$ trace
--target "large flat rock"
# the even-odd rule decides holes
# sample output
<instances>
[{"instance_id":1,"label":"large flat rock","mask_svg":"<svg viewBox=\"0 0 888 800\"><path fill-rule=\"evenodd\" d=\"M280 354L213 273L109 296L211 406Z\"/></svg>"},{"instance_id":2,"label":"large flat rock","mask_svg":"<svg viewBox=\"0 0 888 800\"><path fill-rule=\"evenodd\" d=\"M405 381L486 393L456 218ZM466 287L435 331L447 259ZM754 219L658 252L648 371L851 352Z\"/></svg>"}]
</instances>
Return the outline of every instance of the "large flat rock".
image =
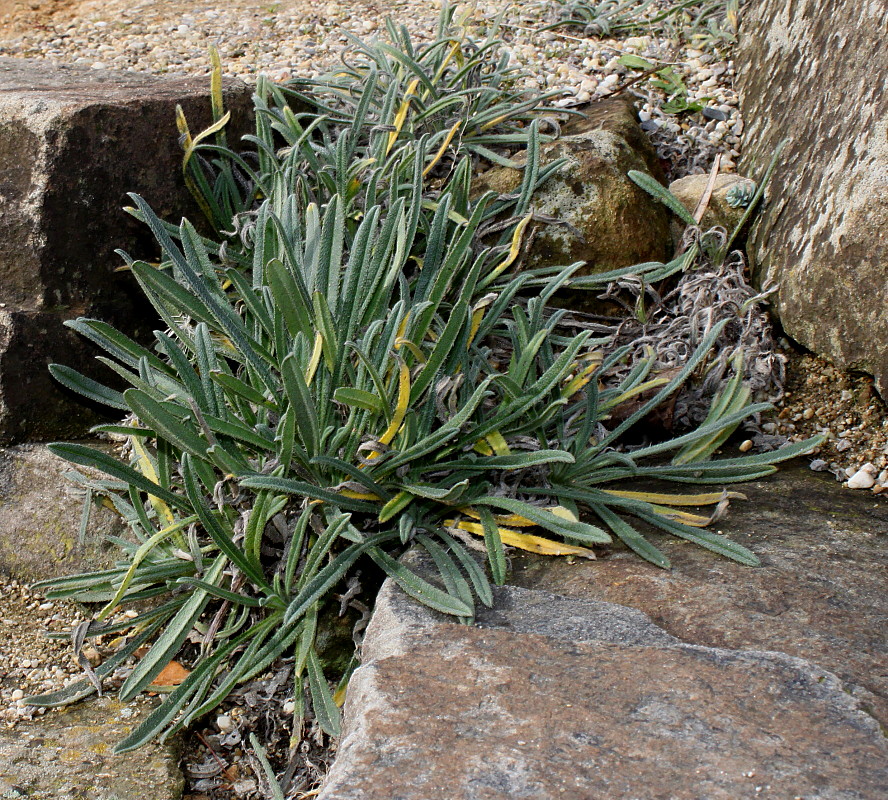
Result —
<instances>
[{"instance_id":1,"label":"large flat rock","mask_svg":"<svg viewBox=\"0 0 888 800\"><path fill-rule=\"evenodd\" d=\"M807 661L773 653L727 650L681 644L637 611L605 603L573 600L516 588L497 592L497 610L481 618L481 629L455 625L417 607L389 583L381 595L364 644L364 662L352 677L346 704L345 728L336 759L320 797L324 800L502 800L513 798L594 800L604 798L735 800L742 797L859 799L882 797L888 790L888 745L876 722L844 688L839 678Z\"/></svg>"},{"instance_id":2,"label":"large flat rock","mask_svg":"<svg viewBox=\"0 0 888 800\"><path fill-rule=\"evenodd\" d=\"M884 92L888 69L888 10L883 2L832 1L827 7L817 0L759 0L743 10L739 47L735 57L745 129L741 173L752 176L762 173L782 139L789 139L768 188L769 201L749 240L752 267L759 282L779 284L775 307L785 331L800 343L845 368L861 369L874 375L883 397L888 389L888 93Z\"/></svg>"},{"instance_id":3,"label":"large flat rock","mask_svg":"<svg viewBox=\"0 0 888 800\"><path fill-rule=\"evenodd\" d=\"M178 766L181 744L177 737L164 745L152 744L122 755L111 755L112 746L131 732L150 710L144 703L141 707L128 706L106 697L83 702L59 711L52 711L29 722L20 722L14 730L0 730L0 796L6 800L20 798L33 800L180 800L185 781Z\"/></svg>"},{"instance_id":4,"label":"large flat rock","mask_svg":"<svg viewBox=\"0 0 888 800\"><path fill-rule=\"evenodd\" d=\"M78 403L52 381L45 368L67 341L62 321L79 316L95 316L114 323L130 333L149 332L156 322L132 277L116 269L123 263L114 251L119 247L135 257L156 260L157 248L149 231L121 209L132 203L125 194L134 190L146 198L161 217L177 222L185 214L198 222L200 215L184 186L175 117L175 105L181 105L195 134L210 123L209 79L173 79L75 67L55 67L41 61L0 58L0 311L0 443L71 436L73 426L81 433L89 420ZM227 82L224 99L232 114L231 141L235 143L250 121L250 89L238 82ZM30 367L28 395L42 400L30 408L20 402L21 372L13 367L26 364ZM67 362L77 368L90 367L92 357L74 348Z\"/></svg>"},{"instance_id":5,"label":"large flat rock","mask_svg":"<svg viewBox=\"0 0 888 800\"><path fill-rule=\"evenodd\" d=\"M788 466L767 480L734 487L743 490L749 499L732 501L727 518L718 523L718 529L755 552L763 562L760 568L744 567L695 546L664 535L651 534L651 540L667 554L673 566L666 572L617 547L597 561L572 564L556 559L515 557L511 581L521 586L544 589L569 596L610 601L641 609L665 630L687 642L719 648L773 650L808 659L837 674L888 728L888 504L880 498L844 489L829 476L812 472L803 465Z\"/></svg>"}]
</instances>

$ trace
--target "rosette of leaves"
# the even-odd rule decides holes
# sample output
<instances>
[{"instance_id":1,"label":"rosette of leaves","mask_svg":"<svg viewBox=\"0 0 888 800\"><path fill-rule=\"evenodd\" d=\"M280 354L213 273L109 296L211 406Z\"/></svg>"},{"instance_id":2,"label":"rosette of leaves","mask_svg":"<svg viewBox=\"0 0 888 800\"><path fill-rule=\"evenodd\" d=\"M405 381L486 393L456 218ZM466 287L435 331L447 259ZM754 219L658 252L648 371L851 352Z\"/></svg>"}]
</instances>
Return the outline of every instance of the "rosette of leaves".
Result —
<instances>
[{"instance_id":1,"label":"rosette of leaves","mask_svg":"<svg viewBox=\"0 0 888 800\"><path fill-rule=\"evenodd\" d=\"M509 65L509 56L495 35L477 43L469 37L451 5L443 5L435 39L426 43L414 43L405 27L386 21L389 41L365 42L354 37L341 67L317 79L275 84L260 76L254 96L256 135L245 138L241 152L229 147L224 128L229 118L223 107L221 62L211 50L213 126L193 137L180 110L178 122L184 149L183 170L187 185L220 237L227 235L225 255L233 261L244 261L251 246L239 236L263 200L270 199L277 210L286 199L303 213L308 204L325 205L335 193L344 209L346 239L351 240L361 216L376 204L386 207L413 192L412 167L418 142L424 141L421 215L430 216L442 191L452 193L451 217L464 221L470 212L468 192L472 174L483 160L516 168L508 153L529 148L532 135L542 142L550 138L529 125L534 120L547 119L557 129L547 95L516 88L523 73ZM533 191L561 167L561 161L532 166L533 178L516 197L500 197L487 205L482 223L525 214Z\"/></svg>"},{"instance_id":2,"label":"rosette of leaves","mask_svg":"<svg viewBox=\"0 0 888 800\"><path fill-rule=\"evenodd\" d=\"M321 606L363 559L370 559L415 599L460 620L472 620L476 603L492 602L491 584L507 579L506 546L554 555L592 556L592 548L616 538L662 568L669 561L639 530L638 521L750 565L758 562L752 552L704 529L711 517L685 510L686 506L723 505L732 495L720 486L770 474L776 462L812 448L816 440L764 454L721 459L712 457L742 420L768 407L750 403L738 376L729 383L698 430L629 451L620 444L624 435L673 394L701 363L721 329L714 325L677 376L653 376L654 358L641 359L615 383L601 380L627 352L562 326L566 311L548 308L550 296L572 279L576 266L532 276L508 274L518 255L532 194L540 178L537 125L528 126L528 160L518 198L471 197L471 170L458 164L430 193L428 178L444 156L433 131L391 147L382 166L349 175L349 135L305 137L312 153L336 154L338 166L280 152L268 116L258 115L256 160L269 159L237 202L250 207L236 246L201 236L188 221L172 227L135 194L136 213L150 228L164 253L160 264L132 261L129 266L163 323L149 348L98 320L80 319L68 324L108 352L102 360L129 387L121 392L57 364L51 370L62 384L127 416L125 422L95 429L127 440L129 456L121 459L81 444L51 444L54 453L107 477L78 479L121 513L134 538L118 540L124 559L112 569L44 582L48 595L105 604L76 638L126 631L123 647L79 682L28 703L59 706L101 690L104 680L140 648L149 647L118 690L125 701L149 687L184 647L192 645L190 674L116 750L125 751L188 725L283 655L293 659L297 718L308 696L322 728L336 735L339 715L315 642ZM497 202L513 203L496 246L483 246L480 234ZM640 491L639 478L716 486L692 494ZM398 558L408 545L427 552L438 579L417 575ZM155 604L125 623L108 624L119 605L149 598ZM641 269L665 274L682 266L680 261ZM379 146L377 132L362 123L367 146ZM474 558L473 543L486 554L486 568ZM220 150L216 185L226 182ZM206 200L225 196L207 184ZM616 413L629 401L637 406L631 414ZM369 184L354 194L352 181Z\"/></svg>"}]
</instances>

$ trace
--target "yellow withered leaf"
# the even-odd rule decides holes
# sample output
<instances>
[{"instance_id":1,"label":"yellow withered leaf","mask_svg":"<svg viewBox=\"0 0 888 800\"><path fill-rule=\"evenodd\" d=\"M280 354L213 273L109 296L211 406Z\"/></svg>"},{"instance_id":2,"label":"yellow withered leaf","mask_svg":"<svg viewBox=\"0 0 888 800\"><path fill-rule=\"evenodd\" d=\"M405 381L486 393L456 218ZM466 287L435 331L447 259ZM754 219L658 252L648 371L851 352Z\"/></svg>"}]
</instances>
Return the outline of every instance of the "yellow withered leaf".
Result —
<instances>
[{"instance_id":1,"label":"yellow withered leaf","mask_svg":"<svg viewBox=\"0 0 888 800\"><path fill-rule=\"evenodd\" d=\"M350 499L373 501L378 501L382 498L375 494L366 492L360 492L348 489L338 489L338 494Z\"/></svg>"},{"instance_id":2,"label":"yellow withered leaf","mask_svg":"<svg viewBox=\"0 0 888 800\"><path fill-rule=\"evenodd\" d=\"M399 385L398 398L395 412L389 425L385 431L378 439L380 443L386 445L390 444L401 427L405 418L410 396L410 370L405 363L401 362L399 366ZM367 457L368 461L379 457L380 453L374 450Z\"/></svg>"},{"instance_id":3,"label":"yellow withered leaf","mask_svg":"<svg viewBox=\"0 0 888 800\"><path fill-rule=\"evenodd\" d=\"M711 521L711 517L698 515L661 505L652 504L652 508L656 514L665 518L679 522L692 527L706 527Z\"/></svg>"},{"instance_id":4,"label":"yellow withered leaf","mask_svg":"<svg viewBox=\"0 0 888 800\"><path fill-rule=\"evenodd\" d=\"M533 527L537 524L530 520L517 514L509 514L505 515L494 515L494 519L497 525L505 525L511 527ZM562 506L553 506L542 509L550 512L554 515L566 520L574 522L578 521L576 516L568 509ZM470 507L461 507L460 512L471 518L480 520L480 514L474 509Z\"/></svg>"},{"instance_id":5,"label":"yellow withered leaf","mask_svg":"<svg viewBox=\"0 0 888 800\"><path fill-rule=\"evenodd\" d=\"M667 504L671 506L695 506L716 504L725 499L747 499L743 493L735 491L723 491L693 494L675 494L604 489L602 491L613 496L629 499L633 499L654 504Z\"/></svg>"},{"instance_id":6,"label":"yellow withered leaf","mask_svg":"<svg viewBox=\"0 0 888 800\"><path fill-rule=\"evenodd\" d=\"M493 431L485 437L487 441L496 455L501 456L505 456L510 455L510 450L506 441L499 431Z\"/></svg>"},{"instance_id":7,"label":"yellow withered leaf","mask_svg":"<svg viewBox=\"0 0 888 800\"><path fill-rule=\"evenodd\" d=\"M320 331L317 331L314 343L312 354L305 375L305 379L306 385L310 386L312 382L321 358L323 347L323 337Z\"/></svg>"},{"instance_id":8,"label":"yellow withered leaf","mask_svg":"<svg viewBox=\"0 0 888 800\"><path fill-rule=\"evenodd\" d=\"M387 156L397 139L404 125L410 105L411 98L416 92L420 79L416 77L409 85L406 91L401 105L395 117L394 124L394 130L390 132L385 153Z\"/></svg>"},{"instance_id":9,"label":"yellow withered leaf","mask_svg":"<svg viewBox=\"0 0 888 800\"><path fill-rule=\"evenodd\" d=\"M534 535L521 533L511 529L498 526L498 531L503 544L538 554L552 556L576 556L595 560L595 555L593 551L587 548L558 542ZM469 532L483 537L484 533L483 525L466 521L461 521L455 524L456 520L447 520L444 525Z\"/></svg>"},{"instance_id":10,"label":"yellow withered leaf","mask_svg":"<svg viewBox=\"0 0 888 800\"><path fill-rule=\"evenodd\" d=\"M428 174L443 156L455 135L464 121L458 120L452 127L445 138L441 146L429 164L425 168L423 172L423 177L426 177Z\"/></svg>"},{"instance_id":11,"label":"yellow withered leaf","mask_svg":"<svg viewBox=\"0 0 888 800\"><path fill-rule=\"evenodd\" d=\"M141 437L131 436L130 439L133 449L137 456L137 467L143 476L155 483L159 484L159 478L142 441ZM149 501L156 511L158 518L168 524L175 524L175 517L166 502L149 494Z\"/></svg>"}]
</instances>

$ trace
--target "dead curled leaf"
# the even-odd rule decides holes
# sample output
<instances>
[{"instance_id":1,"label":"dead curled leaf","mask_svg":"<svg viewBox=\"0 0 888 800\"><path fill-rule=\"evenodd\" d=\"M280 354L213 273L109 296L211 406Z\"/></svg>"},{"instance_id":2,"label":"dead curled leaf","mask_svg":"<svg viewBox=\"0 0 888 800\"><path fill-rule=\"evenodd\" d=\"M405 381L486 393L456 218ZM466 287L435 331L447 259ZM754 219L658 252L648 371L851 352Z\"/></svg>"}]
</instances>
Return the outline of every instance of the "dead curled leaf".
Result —
<instances>
[{"instance_id":1,"label":"dead curled leaf","mask_svg":"<svg viewBox=\"0 0 888 800\"><path fill-rule=\"evenodd\" d=\"M176 686L182 683L191 672L185 668L177 661L170 661L150 684L152 686Z\"/></svg>"}]
</instances>

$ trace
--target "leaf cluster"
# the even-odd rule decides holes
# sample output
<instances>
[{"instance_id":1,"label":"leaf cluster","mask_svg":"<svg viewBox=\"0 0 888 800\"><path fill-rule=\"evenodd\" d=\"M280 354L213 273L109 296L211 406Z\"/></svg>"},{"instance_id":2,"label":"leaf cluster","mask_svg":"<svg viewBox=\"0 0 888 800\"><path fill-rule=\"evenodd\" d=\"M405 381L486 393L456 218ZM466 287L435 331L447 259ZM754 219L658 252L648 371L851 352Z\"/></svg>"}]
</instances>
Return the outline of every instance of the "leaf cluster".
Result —
<instances>
[{"instance_id":1,"label":"leaf cluster","mask_svg":"<svg viewBox=\"0 0 888 800\"><path fill-rule=\"evenodd\" d=\"M129 260L129 267L164 324L148 348L98 320L78 319L69 326L106 350L102 360L129 387L121 392L56 364L52 374L67 387L127 415L126 421L95 429L127 441L127 461L80 444L52 444L54 453L106 477L78 479L122 514L136 541L119 541L125 557L114 569L46 582L49 595L105 604L79 639L124 628L108 620L121 603L154 598L155 605L131 621L126 645L81 682L27 702L55 706L90 694L140 647L152 643L118 691L124 701L145 690L188 642L196 646L193 671L116 750L128 750L190 724L279 657L293 658L297 719L309 697L322 728L336 735L340 719L315 642L323 603L361 560L370 559L409 594L442 613L470 622L477 603L492 603L491 585L507 579L506 545L542 553L592 556L592 548L616 538L659 567L669 561L638 529L641 522L747 564L758 563L751 551L703 529L712 517L684 510L685 506L715 505L718 513L733 494L719 488L682 495L620 488L622 482L652 479L719 486L770 474L775 463L812 447L812 441L766 454L716 460L712 457L740 422L766 406L750 405L737 371L697 431L630 450L620 444L625 434L677 391L704 359L722 326L713 326L680 372L670 378L652 374L654 358L640 360L613 386L600 379L627 354L584 332L574 336L560 325L566 312L549 308L550 297L571 280L577 267L512 274L534 191L549 172L539 165L540 119L529 120L533 105L499 85L506 62L450 33L423 49L392 28L395 44L366 47L360 64L318 86L313 106L300 90L258 85L252 156L227 148L218 70L213 79L214 125L206 132L184 136L186 174L218 234L204 238L187 219L175 226L161 220L138 194L133 212L153 233L163 253L160 264ZM472 162L493 146L527 149L522 185L514 196L472 195ZM417 574L398 558L407 544L421 548L436 567L437 581ZM642 272L669 274L680 262L642 266ZM632 413L614 412L633 401Z\"/></svg>"}]
</instances>

